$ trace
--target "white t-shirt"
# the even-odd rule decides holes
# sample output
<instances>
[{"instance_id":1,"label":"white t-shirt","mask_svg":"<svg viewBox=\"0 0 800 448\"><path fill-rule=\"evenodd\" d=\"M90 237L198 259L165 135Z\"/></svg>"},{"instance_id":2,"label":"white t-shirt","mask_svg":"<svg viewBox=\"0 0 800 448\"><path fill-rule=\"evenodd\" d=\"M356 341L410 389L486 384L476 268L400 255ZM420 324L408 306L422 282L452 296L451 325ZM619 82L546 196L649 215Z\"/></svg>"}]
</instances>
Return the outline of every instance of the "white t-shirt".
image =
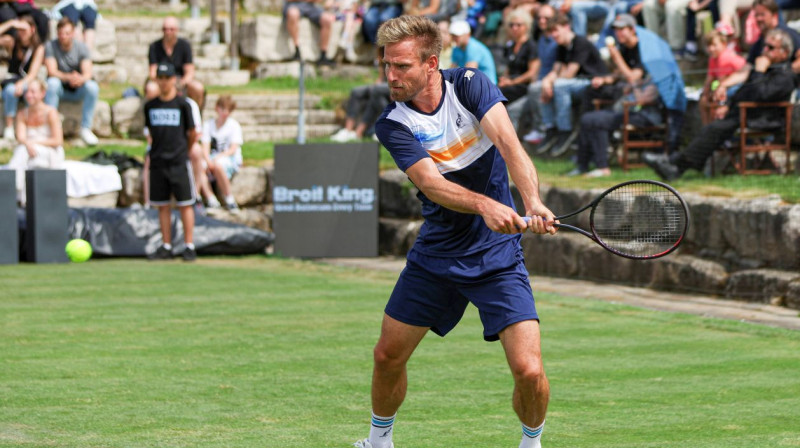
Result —
<instances>
[{"instance_id":1,"label":"white t-shirt","mask_svg":"<svg viewBox=\"0 0 800 448\"><path fill-rule=\"evenodd\" d=\"M214 154L227 150L232 145L238 145L237 151L233 156L234 161L239 165L243 163L241 148L243 141L243 136L240 124L234 119L229 117L222 126L217 129L216 119L207 120L204 125L201 140L203 144L210 143L211 147L210 155L213 157Z\"/></svg>"}]
</instances>

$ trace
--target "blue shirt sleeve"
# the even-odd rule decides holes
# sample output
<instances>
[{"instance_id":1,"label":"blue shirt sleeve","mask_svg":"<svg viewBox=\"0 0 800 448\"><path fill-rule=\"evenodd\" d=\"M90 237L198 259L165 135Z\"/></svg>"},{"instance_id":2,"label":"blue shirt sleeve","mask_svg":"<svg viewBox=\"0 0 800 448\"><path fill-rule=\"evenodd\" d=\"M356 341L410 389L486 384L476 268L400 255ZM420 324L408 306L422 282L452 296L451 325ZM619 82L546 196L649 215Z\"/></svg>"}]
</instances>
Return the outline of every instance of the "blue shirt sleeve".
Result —
<instances>
[{"instance_id":1,"label":"blue shirt sleeve","mask_svg":"<svg viewBox=\"0 0 800 448\"><path fill-rule=\"evenodd\" d=\"M409 168L420 160L430 156L414 136L409 128L393 120L389 120L382 116L375 124L375 133L378 137L380 141L387 149L398 167L404 172Z\"/></svg>"},{"instance_id":2,"label":"blue shirt sleeve","mask_svg":"<svg viewBox=\"0 0 800 448\"><path fill-rule=\"evenodd\" d=\"M496 104L507 100L496 85L483 73L478 70L470 68L464 69L454 69L447 72L451 79L455 89L456 94L460 102L470 111L474 114L478 121L482 120L486 112Z\"/></svg>"}]
</instances>

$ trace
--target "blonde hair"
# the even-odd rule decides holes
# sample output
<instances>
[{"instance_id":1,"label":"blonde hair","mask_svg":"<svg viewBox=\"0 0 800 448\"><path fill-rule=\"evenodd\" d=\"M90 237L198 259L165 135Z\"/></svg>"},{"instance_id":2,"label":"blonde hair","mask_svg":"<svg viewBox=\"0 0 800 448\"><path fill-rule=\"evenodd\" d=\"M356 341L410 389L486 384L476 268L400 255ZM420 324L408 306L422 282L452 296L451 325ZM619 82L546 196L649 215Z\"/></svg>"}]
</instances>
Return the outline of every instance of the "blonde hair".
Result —
<instances>
[{"instance_id":1,"label":"blonde hair","mask_svg":"<svg viewBox=\"0 0 800 448\"><path fill-rule=\"evenodd\" d=\"M531 27L533 22L533 18L529 12L522 8L516 8L509 13L506 19L506 23L510 23L515 20L520 23L523 23L529 30Z\"/></svg>"},{"instance_id":2,"label":"blonde hair","mask_svg":"<svg viewBox=\"0 0 800 448\"><path fill-rule=\"evenodd\" d=\"M418 44L418 53L421 61L425 61L431 56L435 55L438 59L442 50L442 39L440 31L436 23L425 17L421 16L416 16L404 15L384 22L380 27L377 34L377 44L382 55L385 46L404 41L408 39L415 39Z\"/></svg>"},{"instance_id":3,"label":"blonde hair","mask_svg":"<svg viewBox=\"0 0 800 448\"><path fill-rule=\"evenodd\" d=\"M718 41L726 45L728 41L728 37L724 34L717 30L709 30L703 37L704 42L706 46L711 44L716 41Z\"/></svg>"}]
</instances>

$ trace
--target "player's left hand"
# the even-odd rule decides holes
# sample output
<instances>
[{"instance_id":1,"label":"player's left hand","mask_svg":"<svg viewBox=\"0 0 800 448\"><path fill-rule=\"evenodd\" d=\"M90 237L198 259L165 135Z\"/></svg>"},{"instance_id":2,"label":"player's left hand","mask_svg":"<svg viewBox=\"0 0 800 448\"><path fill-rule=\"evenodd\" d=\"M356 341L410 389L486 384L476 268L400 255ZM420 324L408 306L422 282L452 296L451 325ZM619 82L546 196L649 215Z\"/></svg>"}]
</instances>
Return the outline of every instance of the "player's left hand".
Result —
<instances>
[{"instance_id":1,"label":"player's left hand","mask_svg":"<svg viewBox=\"0 0 800 448\"><path fill-rule=\"evenodd\" d=\"M554 235L557 231L555 216L549 209L542 204L540 204L530 209L527 214L531 218L528 222L528 227L532 233L543 234L547 233Z\"/></svg>"}]
</instances>

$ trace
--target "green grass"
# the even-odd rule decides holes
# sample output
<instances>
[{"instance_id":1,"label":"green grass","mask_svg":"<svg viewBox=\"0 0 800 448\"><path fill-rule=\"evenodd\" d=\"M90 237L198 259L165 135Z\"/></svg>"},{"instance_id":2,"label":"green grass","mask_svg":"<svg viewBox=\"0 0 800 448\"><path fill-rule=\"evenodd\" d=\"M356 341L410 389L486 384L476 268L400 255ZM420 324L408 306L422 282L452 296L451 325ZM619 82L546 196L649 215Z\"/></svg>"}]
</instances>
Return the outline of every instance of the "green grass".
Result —
<instances>
[{"instance_id":1,"label":"green grass","mask_svg":"<svg viewBox=\"0 0 800 448\"><path fill-rule=\"evenodd\" d=\"M368 433L371 349L378 335L382 308L398 274L355 270L274 258L240 258L202 258L198 263L149 263L143 260L93 260L85 264L5 266L0 271L4 292L0 300L0 447L343 447ZM546 448L627 447L800 447L800 375L800 333L741 323L664 313L550 294L536 295L543 322L543 351L553 394L544 438ZM510 379L499 344L482 342L478 315L471 307L459 326L445 339L430 335L423 342L409 365L409 395L397 419L395 442L399 448L510 447L519 444L519 428L510 406Z\"/></svg>"}]
</instances>

